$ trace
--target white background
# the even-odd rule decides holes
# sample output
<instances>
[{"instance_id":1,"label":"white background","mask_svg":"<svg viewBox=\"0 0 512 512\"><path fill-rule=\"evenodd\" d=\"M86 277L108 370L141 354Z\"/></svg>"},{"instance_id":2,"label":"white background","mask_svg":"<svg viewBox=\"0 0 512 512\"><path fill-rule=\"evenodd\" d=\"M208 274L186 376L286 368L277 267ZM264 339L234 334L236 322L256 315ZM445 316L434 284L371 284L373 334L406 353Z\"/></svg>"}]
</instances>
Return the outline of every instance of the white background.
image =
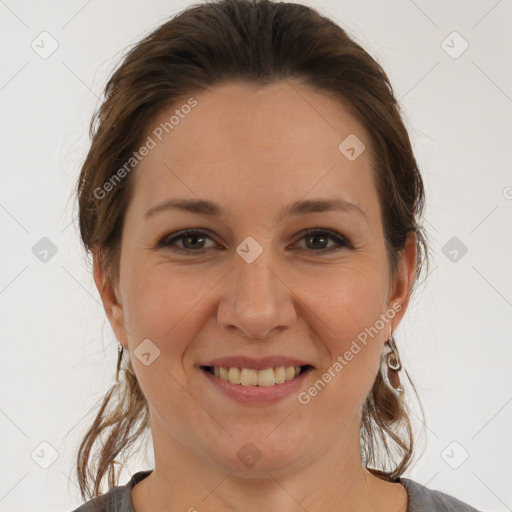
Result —
<instances>
[{"instance_id":1,"label":"white background","mask_svg":"<svg viewBox=\"0 0 512 512\"><path fill-rule=\"evenodd\" d=\"M415 383L426 412L424 434L417 430L422 456L405 475L429 487L443 491L486 511L512 511L512 369L512 240L512 180L510 147L512 140L512 6L510 0L446 1L407 0L367 1L307 1L335 19L381 63L389 75L401 102L427 188L426 226L430 234L433 253L432 270L395 335L404 364ZM0 0L1 73L0 78L1 126L1 165L0 212L2 252L0 279L1 334L2 338L0 424L1 432L0 511L69 511L80 504L74 465L77 445L93 417L88 412L115 379L116 342L99 301L87 261L79 246L73 190L87 148L89 121L106 80L127 47L191 2L155 0L133 1L64 0L49 2ZM58 49L45 60L30 47L43 30L58 42ZM31 248L44 236L57 247L57 253L45 264L34 255ZM444 245L455 236L469 249L456 263L443 253ZM59 457L45 470L30 457L33 451L48 457L52 449L38 446L44 441L54 447ZM152 467L152 459L131 459L119 483L124 484L133 472ZM455 35L441 43L456 30L470 46L457 58L452 57L464 42ZM451 468L464 454L470 455L458 469Z\"/></svg>"}]
</instances>

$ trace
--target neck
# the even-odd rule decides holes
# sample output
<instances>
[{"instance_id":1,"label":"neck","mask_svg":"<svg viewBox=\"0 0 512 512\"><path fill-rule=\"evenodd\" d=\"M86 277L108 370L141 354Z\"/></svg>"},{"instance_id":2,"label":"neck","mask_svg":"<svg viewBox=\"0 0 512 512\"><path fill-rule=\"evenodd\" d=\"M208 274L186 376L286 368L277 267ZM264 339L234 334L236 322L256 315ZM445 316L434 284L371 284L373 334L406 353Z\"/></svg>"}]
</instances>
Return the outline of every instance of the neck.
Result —
<instances>
[{"instance_id":1,"label":"neck","mask_svg":"<svg viewBox=\"0 0 512 512\"><path fill-rule=\"evenodd\" d=\"M359 449L359 419L356 415L353 421L338 438L335 444L323 453L314 453L309 461L300 460L281 470L269 469L262 465L260 470L233 471L209 459L207 455L190 450L174 438L156 421L152 421L155 458L155 468L151 475L135 486L132 492L132 498L136 512L168 512L176 510L205 512L226 511L258 512L262 510L278 510L282 512L296 512L306 510L310 512L368 512L374 510L384 510L382 501L383 481L374 476L362 466Z\"/></svg>"}]
</instances>

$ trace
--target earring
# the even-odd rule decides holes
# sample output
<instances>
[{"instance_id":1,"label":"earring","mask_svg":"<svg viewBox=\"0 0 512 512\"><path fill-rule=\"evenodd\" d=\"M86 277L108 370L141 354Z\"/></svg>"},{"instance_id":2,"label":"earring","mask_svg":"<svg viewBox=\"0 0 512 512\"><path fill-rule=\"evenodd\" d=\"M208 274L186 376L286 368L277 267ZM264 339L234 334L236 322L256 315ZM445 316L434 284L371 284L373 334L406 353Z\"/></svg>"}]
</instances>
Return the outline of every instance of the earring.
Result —
<instances>
[{"instance_id":1,"label":"earring","mask_svg":"<svg viewBox=\"0 0 512 512\"><path fill-rule=\"evenodd\" d=\"M123 354L123 347L121 343L119 343L118 346L118 355L116 373L116 381L119 382L119 373L121 365Z\"/></svg>"},{"instance_id":2,"label":"earring","mask_svg":"<svg viewBox=\"0 0 512 512\"><path fill-rule=\"evenodd\" d=\"M390 335L387 343L391 349L391 351L387 353L386 359L387 365L387 372L388 380L390 384L396 391L401 399L403 399L403 394L404 390L400 382L400 377L398 373L402 368L397 348L392 335L392 327L390 330Z\"/></svg>"}]
</instances>

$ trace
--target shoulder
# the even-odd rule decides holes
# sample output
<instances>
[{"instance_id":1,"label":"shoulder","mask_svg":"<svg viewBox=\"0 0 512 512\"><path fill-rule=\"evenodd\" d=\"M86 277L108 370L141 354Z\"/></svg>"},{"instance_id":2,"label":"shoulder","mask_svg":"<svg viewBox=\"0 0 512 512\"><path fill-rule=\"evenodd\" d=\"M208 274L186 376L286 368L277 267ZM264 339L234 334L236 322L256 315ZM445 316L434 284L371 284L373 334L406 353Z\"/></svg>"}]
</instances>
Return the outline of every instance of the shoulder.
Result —
<instances>
[{"instance_id":1,"label":"shoulder","mask_svg":"<svg viewBox=\"0 0 512 512\"><path fill-rule=\"evenodd\" d=\"M482 512L465 503L454 497L440 491L430 489L412 480L405 478L398 479L406 489L409 497L409 504L407 512Z\"/></svg>"},{"instance_id":2,"label":"shoulder","mask_svg":"<svg viewBox=\"0 0 512 512\"><path fill-rule=\"evenodd\" d=\"M133 475L128 483L122 486L117 486L111 489L106 493L90 500L80 506L71 512L135 512L133 506L131 495L131 490L135 484L147 476L153 471L150 470L137 472Z\"/></svg>"}]
</instances>

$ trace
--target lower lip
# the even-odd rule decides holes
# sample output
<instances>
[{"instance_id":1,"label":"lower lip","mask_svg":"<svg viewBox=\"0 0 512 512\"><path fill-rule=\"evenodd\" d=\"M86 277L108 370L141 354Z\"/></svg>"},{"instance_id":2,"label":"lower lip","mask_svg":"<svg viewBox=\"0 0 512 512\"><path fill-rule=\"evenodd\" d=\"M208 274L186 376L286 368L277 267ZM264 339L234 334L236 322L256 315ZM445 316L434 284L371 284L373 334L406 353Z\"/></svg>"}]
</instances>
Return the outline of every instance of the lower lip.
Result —
<instances>
[{"instance_id":1,"label":"lower lip","mask_svg":"<svg viewBox=\"0 0 512 512\"><path fill-rule=\"evenodd\" d=\"M234 384L223 380L200 368L199 370L208 380L213 385L221 392L238 402L244 404L267 404L277 402L291 395L297 394L305 379L311 372L312 368L300 374L296 377L289 381L271 386L246 386L239 384Z\"/></svg>"}]
</instances>

